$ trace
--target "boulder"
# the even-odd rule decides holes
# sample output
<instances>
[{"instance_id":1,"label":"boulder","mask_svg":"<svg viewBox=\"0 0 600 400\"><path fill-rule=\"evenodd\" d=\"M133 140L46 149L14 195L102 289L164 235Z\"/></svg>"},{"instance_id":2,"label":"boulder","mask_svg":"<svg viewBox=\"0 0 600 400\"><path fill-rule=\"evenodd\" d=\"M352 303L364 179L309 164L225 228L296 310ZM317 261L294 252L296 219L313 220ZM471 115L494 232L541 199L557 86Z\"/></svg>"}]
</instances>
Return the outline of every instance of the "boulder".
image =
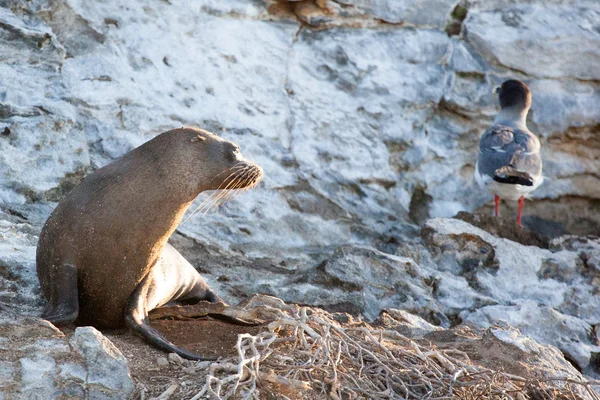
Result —
<instances>
[{"instance_id":1,"label":"boulder","mask_svg":"<svg viewBox=\"0 0 600 400\"><path fill-rule=\"evenodd\" d=\"M3 378L0 382L0 393L8 398L21 399L57 399L62 398L119 399L127 399L133 394L134 386L126 359L116 347L98 331L91 327L77 328L73 334L68 337L48 322L37 318L23 317L10 313L3 313L0 317L0 332L3 339L0 345L3 357L0 369Z\"/></svg>"}]
</instances>

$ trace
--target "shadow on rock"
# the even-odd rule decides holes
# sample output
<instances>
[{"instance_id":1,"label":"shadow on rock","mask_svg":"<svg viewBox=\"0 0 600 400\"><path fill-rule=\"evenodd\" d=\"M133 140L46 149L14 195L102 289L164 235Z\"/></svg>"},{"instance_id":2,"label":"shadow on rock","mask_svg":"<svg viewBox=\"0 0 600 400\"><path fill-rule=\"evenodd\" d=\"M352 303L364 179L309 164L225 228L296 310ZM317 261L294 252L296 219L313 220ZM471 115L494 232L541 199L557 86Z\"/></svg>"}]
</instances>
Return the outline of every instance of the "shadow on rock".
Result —
<instances>
[{"instance_id":1,"label":"shadow on rock","mask_svg":"<svg viewBox=\"0 0 600 400\"><path fill-rule=\"evenodd\" d=\"M461 220L488 232L498 237L510 240L528 246L534 246L547 249L549 247L550 237L545 231L533 231L526 228L519 227L514 220L505 218L482 214L472 214L465 212L460 212L452 218Z\"/></svg>"}]
</instances>

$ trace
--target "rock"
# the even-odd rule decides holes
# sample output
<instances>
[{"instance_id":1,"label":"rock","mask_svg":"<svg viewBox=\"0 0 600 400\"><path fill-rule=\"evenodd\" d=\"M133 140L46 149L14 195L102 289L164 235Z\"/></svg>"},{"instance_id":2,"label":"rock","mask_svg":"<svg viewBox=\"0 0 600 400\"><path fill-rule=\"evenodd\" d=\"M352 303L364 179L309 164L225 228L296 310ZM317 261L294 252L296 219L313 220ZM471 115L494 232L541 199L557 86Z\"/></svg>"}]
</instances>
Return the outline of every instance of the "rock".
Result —
<instances>
[{"instance_id":1,"label":"rock","mask_svg":"<svg viewBox=\"0 0 600 400\"><path fill-rule=\"evenodd\" d=\"M529 337L522 334L517 330L509 326L497 327L482 330L473 330L465 327L433 332L423 338L424 343L434 343L438 349L453 349L466 352L473 363L495 370L500 369L507 373L533 380L561 377L580 381L581 377L580 373L566 360L558 349L552 346L541 345ZM582 386L574 386L576 398L592 398L589 392ZM535 385L531 390L535 390Z\"/></svg>"},{"instance_id":2,"label":"rock","mask_svg":"<svg viewBox=\"0 0 600 400\"><path fill-rule=\"evenodd\" d=\"M380 322L383 325L389 329L393 329L406 336L413 338L420 338L429 333L442 330L442 328L431 324L422 318L403 310L390 308L392 309L386 309L381 312L376 323Z\"/></svg>"},{"instance_id":3,"label":"rock","mask_svg":"<svg viewBox=\"0 0 600 400\"><path fill-rule=\"evenodd\" d=\"M0 319L0 336L8 340L0 343L4 356L0 368L0 374L7 378L0 381L0 394L15 399L55 399L67 397L78 398L88 397L92 399L124 399L132 396L134 385L125 358L101 333L90 327L78 328L69 339L50 323L36 318L26 318L4 313Z\"/></svg>"},{"instance_id":4,"label":"rock","mask_svg":"<svg viewBox=\"0 0 600 400\"><path fill-rule=\"evenodd\" d=\"M462 221L447 219L435 219L427 222L423 231L424 239L441 274L436 277L437 297L445 313L460 309L458 316L461 321L483 327L489 327L502 319L541 343L554 345L567 354L578 367L591 373L594 367L590 365L599 349L589 333L600 318L598 300L595 295L596 271L582 260L595 257L599 250L596 238L584 239L562 238L553 240L549 250L523 245L496 237ZM457 283L445 273L460 277L472 292L464 291L459 295L454 291ZM476 299L475 294L488 300L487 304Z\"/></svg>"},{"instance_id":5,"label":"rock","mask_svg":"<svg viewBox=\"0 0 600 400\"><path fill-rule=\"evenodd\" d=\"M446 35L435 31L381 31L346 29L333 29L325 31L303 31L295 45L290 72L291 104L296 113L292 133L294 140L292 151L300 172L312 189L335 204L337 212L331 217L339 219L349 214L377 232L385 232L400 219L406 220L410 197L403 186L396 183L396 173L414 168L428 156L429 144L421 127L432 110L431 105L440 101L442 94L443 68L439 65L449 50L450 43ZM337 234L338 244L361 238L345 230ZM333 96L340 99L336 109L327 106ZM321 245L329 245L328 235L323 232ZM312 210L302 207L298 211L312 214ZM368 46L372 40L380 44L376 47ZM426 52L418 52L419 48L427 48ZM328 218L326 226L335 221Z\"/></svg>"},{"instance_id":6,"label":"rock","mask_svg":"<svg viewBox=\"0 0 600 400\"><path fill-rule=\"evenodd\" d=\"M338 248L332 258L317 270L322 274L316 276L314 280L324 286L334 288L338 287L344 294L340 293L336 290L326 291L320 296L321 305L343 303L345 298L363 315L368 319L375 319L382 308L391 307L404 309L418 314L425 315L432 319L440 318L443 325L447 325L446 319L432 300L431 277L427 276L412 259L390 255L372 249L347 247Z\"/></svg>"},{"instance_id":7,"label":"rock","mask_svg":"<svg viewBox=\"0 0 600 400\"><path fill-rule=\"evenodd\" d=\"M32 315L41 313L42 302L39 293L39 285L35 268L35 252L37 241L37 232L25 219L2 212L0 212L0 293L1 309Z\"/></svg>"},{"instance_id":8,"label":"rock","mask_svg":"<svg viewBox=\"0 0 600 400\"><path fill-rule=\"evenodd\" d=\"M169 362L180 366L185 364L187 362L182 357L175 353L169 353L167 358Z\"/></svg>"},{"instance_id":9,"label":"rock","mask_svg":"<svg viewBox=\"0 0 600 400\"><path fill-rule=\"evenodd\" d=\"M596 29L600 16L598 8L556 5L531 4L533 5L520 5L494 10L474 12L469 13L464 23L466 34L466 40L470 43L482 54L501 65L523 72L531 77L548 78L570 77L583 80L597 80L600 76L598 69L592 66L600 64L600 34ZM523 58L521 54L530 54Z\"/></svg>"},{"instance_id":10,"label":"rock","mask_svg":"<svg viewBox=\"0 0 600 400\"><path fill-rule=\"evenodd\" d=\"M158 357L156 361L159 367L165 367L169 365L169 362L167 358L165 357Z\"/></svg>"},{"instance_id":11,"label":"rock","mask_svg":"<svg viewBox=\"0 0 600 400\"><path fill-rule=\"evenodd\" d=\"M200 369L206 369L211 365L212 361L199 361L195 364L195 368Z\"/></svg>"},{"instance_id":12,"label":"rock","mask_svg":"<svg viewBox=\"0 0 600 400\"><path fill-rule=\"evenodd\" d=\"M37 20L21 19L7 8L0 8L0 21L3 27L0 31L0 58L4 60L0 70L0 76L5 77L0 95L0 118L5 134L0 137L0 202L5 203L23 203L27 201L44 200L44 192L58 185L65 174L74 172L89 163L88 149L85 137L75 122L76 109L63 98L70 96L63 85L60 68L65 56L65 50L49 27Z\"/></svg>"},{"instance_id":13,"label":"rock","mask_svg":"<svg viewBox=\"0 0 600 400\"><path fill-rule=\"evenodd\" d=\"M344 6L343 13L351 13L350 7L356 8L356 11L362 15L380 19L389 23L415 25L443 29L450 15L456 4L456 0L422 0L416 1L402 0L398 1L390 0L335 0L335 2Z\"/></svg>"},{"instance_id":14,"label":"rock","mask_svg":"<svg viewBox=\"0 0 600 400\"><path fill-rule=\"evenodd\" d=\"M464 319L465 323L487 328L493 326L499 321L505 321L512 326L541 343L550 344L561 350L579 369L592 373L597 366L590 364L591 359L595 359L600 351L600 346L593 343L590 334L592 327L582 319L563 314L550 307L538 303L534 301L521 301L518 305L506 306L488 306L471 313Z\"/></svg>"},{"instance_id":15,"label":"rock","mask_svg":"<svg viewBox=\"0 0 600 400\"><path fill-rule=\"evenodd\" d=\"M87 371L86 382L89 387L89 393L90 397L101 398L112 398L112 396L123 393L127 396L133 392L133 383L129 375L129 370L124 357L114 345L93 327L82 327L77 329L69 341L83 357L87 365Z\"/></svg>"},{"instance_id":16,"label":"rock","mask_svg":"<svg viewBox=\"0 0 600 400\"><path fill-rule=\"evenodd\" d=\"M486 46L498 47L507 36L495 32L520 33L523 27L507 25L500 16L505 10L522 9L531 20L529 57L511 56L522 63L544 58L549 29L539 21L560 19L562 14L584 17L561 20L560 38L595 42L593 1L576 7L560 1L537 14L538 2L513 6L498 3L493 7L474 2L467 4L444 0L409 1L359 0L285 3L282 7L308 7L334 29L312 31L272 11L274 4L256 1L217 2L205 0L186 7L163 2L123 7L117 0L99 4L64 0L52 2L10 0L1 11L8 30L2 30L3 53L9 62L0 71L6 86L0 117L1 138L0 203L13 208L30 202L59 201L80 177L167 129L184 124L206 126L235 141L264 168L267 175L262 187L222 207L219 214L189 220L180 231L206 245L216 245L259 258L300 259L306 264L306 252L319 246L332 249L350 242L370 246L384 234L397 239L409 230L411 206L426 198L414 221L476 209L489 200L489 196L470 184L477 138L498 108L490 90L513 71L495 64ZM540 135L553 140L544 144L546 172L555 184L543 186L534 196L556 203L569 195L596 198L598 162L581 144L600 121L594 111L600 95L596 81L578 79L571 69L593 65L594 51L564 64L559 56L550 60L558 75L550 79L533 73L522 76L535 92L531 120ZM461 22L466 11L465 35L448 37L444 29L449 18ZM600 224L600 215L589 213L581 216L589 233ZM482 45L476 36L488 20L496 21ZM566 214L545 208L533 209L536 216ZM568 232L584 225L573 222L565 226ZM572 52L586 52L587 47L572 46ZM38 49L36 39L45 39Z\"/></svg>"},{"instance_id":17,"label":"rock","mask_svg":"<svg viewBox=\"0 0 600 400\"><path fill-rule=\"evenodd\" d=\"M485 231L495 236L507 239L521 244L527 246L533 246L543 248L548 248L549 244L549 238L543 236L537 232L519 227L513 219L502 218L484 214L472 214L465 212L459 212L454 218L464 221ZM526 220L524 225L529 228Z\"/></svg>"}]
</instances>

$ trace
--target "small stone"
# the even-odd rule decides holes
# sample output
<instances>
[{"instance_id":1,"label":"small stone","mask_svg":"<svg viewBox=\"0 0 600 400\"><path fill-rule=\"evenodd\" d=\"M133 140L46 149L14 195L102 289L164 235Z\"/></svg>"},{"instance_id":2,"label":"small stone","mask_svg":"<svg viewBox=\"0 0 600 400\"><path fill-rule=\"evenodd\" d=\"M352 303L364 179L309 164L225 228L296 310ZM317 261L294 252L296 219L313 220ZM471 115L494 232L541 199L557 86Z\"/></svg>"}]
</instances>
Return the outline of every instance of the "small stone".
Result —
<instances>
[{"instance_id":1,"label":"small stone","mask_svg":"<svg viewBox=\"0 0 600 400\"><path fill-rule=\"evenodd\" d=\"M169 365L169 362L166 357L158 357L156 361L159 366L161 367L165 367Z\"/></svg>"},{"instance_id":2,"label":"small stone","mask_svg":"<svg viewBox=\"0 0 600 400\"><path fill-rule=\"evenodd\" d=\"M171 363L179 365L183 365L185 364L185 360L182 357L175 353L172 353L168 354L168 361Z\"/></svg>"},{"instance_id":3,"label":"small stone","mask_svg":"<svg viewBox=\"0 0 600 400\"><path fill-rule=\"evenodd\" d=\"M195 366L198 369L204 369L208 368L211 364L213 362L209 361L198 361Z\"/></svg>"}]
</instances>

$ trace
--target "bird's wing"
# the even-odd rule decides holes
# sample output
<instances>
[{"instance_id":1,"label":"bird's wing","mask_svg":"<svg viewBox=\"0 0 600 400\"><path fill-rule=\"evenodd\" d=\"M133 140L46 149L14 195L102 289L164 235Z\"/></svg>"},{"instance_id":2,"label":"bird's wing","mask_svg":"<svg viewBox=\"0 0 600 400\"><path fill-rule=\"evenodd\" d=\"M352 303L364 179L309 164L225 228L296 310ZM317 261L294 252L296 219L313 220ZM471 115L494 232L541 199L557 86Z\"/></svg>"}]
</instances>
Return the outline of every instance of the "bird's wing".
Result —
<instances>
[{"instance_id":1,"label":"bird's wing","mask_svg":"<svg viewBox=\"0 0 600 400\"><path fill-rule=\"evenodd\" d=\"M485 132L480 141L480 149L478 161L478 171L481 175L485 175L493 179L500 174L506 175L523 176L529 175L532 179L537 179L541 174L542 163L539 151L540 147L539 141L535 135L528 131L501 125L495 125Z\"/></svg>"}]
</instances>

